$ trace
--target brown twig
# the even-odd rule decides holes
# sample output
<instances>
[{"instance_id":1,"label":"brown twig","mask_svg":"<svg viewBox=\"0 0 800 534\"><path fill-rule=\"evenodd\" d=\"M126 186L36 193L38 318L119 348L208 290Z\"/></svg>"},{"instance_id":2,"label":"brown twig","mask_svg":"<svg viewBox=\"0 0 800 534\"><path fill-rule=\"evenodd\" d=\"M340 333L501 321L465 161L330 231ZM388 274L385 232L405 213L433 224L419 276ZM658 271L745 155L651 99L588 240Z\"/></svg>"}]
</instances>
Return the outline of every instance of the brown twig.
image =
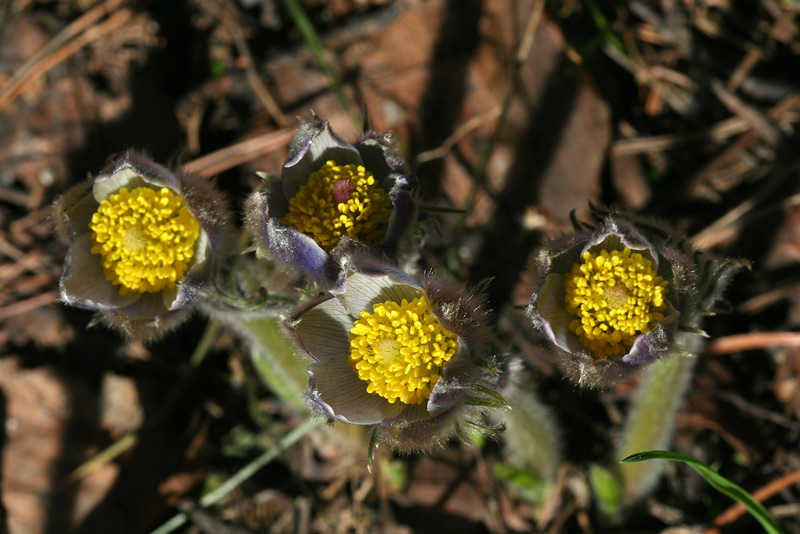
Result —
<instances>
[{"instance_id":1,"label":"brown twig","mask_svg":"<svg viewBox=\"0 0 800 534\"><path fill-rule=\"evenodd\" d=\"M763 486L751 494L757 501L762 502L770 498L787 487L800 483L800 469L781 477ZM713 527L705 530L704 534L720 534L719 528L735 521L747 512L743 505L736 503L724 511L715 518L713 522Z\"/></svg>"},{"instance_id":2,"label":"brown twig","mask_svg":"<svg viewBox=\"0 0 800 534\"><path fill-rule=\"evenodd\" d=\"M715 339L707 345L704 352L708 355L717 355L728 354L742 351L759 349L776 346L800 346L800 332L755 332L753 333L734 335Z\"/></svg>"},{"instance_id":3,"label":"brown twig","mask_svg":"<svg viewBox=\"0 0 800 534\"><path fill-rule=\"evenodd\" d=\"M444 157L460 139L479 127L500 117L503 111L503 107L499 105L486 113L472 118L462 124L437 148L418 154L415 161L417 165L436 159Z\"/></svg>"}]
</instances>

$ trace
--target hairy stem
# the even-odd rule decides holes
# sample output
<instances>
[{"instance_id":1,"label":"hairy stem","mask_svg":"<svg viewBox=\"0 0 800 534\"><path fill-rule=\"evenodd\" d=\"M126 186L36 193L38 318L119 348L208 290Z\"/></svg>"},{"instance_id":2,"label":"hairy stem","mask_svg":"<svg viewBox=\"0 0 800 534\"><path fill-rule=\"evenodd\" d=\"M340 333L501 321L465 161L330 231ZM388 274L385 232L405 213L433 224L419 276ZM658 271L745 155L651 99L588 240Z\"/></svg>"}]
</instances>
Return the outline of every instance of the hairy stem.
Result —
<instances>
[{"instance_id":1,"label":"hairy stem","mask_svg":"<svg viewBox=\"0 0 800 534\"><path fill-rule=\"evenodd\" d=\"M692 373L697 361L696 357L674 356L654 363L647 370L644 378L637 391L625 424L616 454L618 460L639 452L667 448L672 438L677 414L682 405L686 391L691 381ZM620 465L619 472L624 503L631 504L646 496L656 485L665 467L664 462L646 462L642 463Z\"/></svg>"}]
</instances>

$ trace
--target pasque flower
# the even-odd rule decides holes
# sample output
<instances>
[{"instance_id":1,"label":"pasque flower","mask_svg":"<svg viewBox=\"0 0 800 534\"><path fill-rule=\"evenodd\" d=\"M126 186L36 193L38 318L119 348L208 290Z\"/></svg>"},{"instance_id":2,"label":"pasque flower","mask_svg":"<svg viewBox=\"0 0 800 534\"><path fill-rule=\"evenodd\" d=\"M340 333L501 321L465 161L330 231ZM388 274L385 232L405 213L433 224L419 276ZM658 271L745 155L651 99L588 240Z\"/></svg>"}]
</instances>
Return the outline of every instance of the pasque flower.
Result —
<instances>
[{"instance_id":1,"label":"pasque flower","mask_svg":"<svg viewBox=\"0 0 800 534\"><path fill-rule=\"evenodd\" d=\"M697 351L702 316L709 314L731 274L746 263L734 260L711 260L695 252L674 236L672 230L656 222L628 215L596 211L601 223L596 228L585 224L577 226L579 231L544 246L537 256L534 276L539 287L532 296L527 312L533 323L553 345L562 370L572 379L582 385L593 387L613 385L641 367L673 353L693 353Z\"/></svg>"},{"instance_id":2,"label":"pasque flower","mask_svg":"<svg viewBox=\"0 0 800 534\"><path fill-rule=\"evenodd\" d=\"M425 449L453 435L461 423L469 423L470 413L479 405L492 405L497 395L487 388L492 377L476 364L486 359L486 317L480 299L459 286L430 276L421 284L394 268L373 262L363 263L348 274L344 292L304 305L285 319L285 326L312 361L309 371L308 397L324 414L336 420L361 425L374 425L379 437L401 450Z\"/></svg>"},{"instance_id":3,"label":"pasque flower","mask_svg":"<svg viewBox=\"0 0 800 534\"><path fill-rule=\"evenodd\" d=\"M60 283L61 299L67 304L102 312L104 319L134 337L152 339L185 316L210 279L214 256L223 238L227 216L224 201L208 181L186 174L172 172L138 153L128 152L94 178L74 187L55 203L55 219L59 233L69 246Z\"/></svg>"},{"instance_id":4,"label":"pasque flower","mask_svg":"<svg viewBox=\"0 0 800 534\"><path fill-rule=\"evenodd\" d=\"M369 249L379 255L394 254L399 239L413 220L415 212L416 177L405 170L403 161L397 155L390 134L369 131L354 145L339 138L330 128L328 122L315 117L309 122L302 124L290 147L289 159L283 168L280 182L265 175L265 182L249 197L247 205L247 226L259 254L273 257L308 274L312 280L327 289L340 289L344 279L343 263L351 252Z\"/></svg>"}]
</instances>

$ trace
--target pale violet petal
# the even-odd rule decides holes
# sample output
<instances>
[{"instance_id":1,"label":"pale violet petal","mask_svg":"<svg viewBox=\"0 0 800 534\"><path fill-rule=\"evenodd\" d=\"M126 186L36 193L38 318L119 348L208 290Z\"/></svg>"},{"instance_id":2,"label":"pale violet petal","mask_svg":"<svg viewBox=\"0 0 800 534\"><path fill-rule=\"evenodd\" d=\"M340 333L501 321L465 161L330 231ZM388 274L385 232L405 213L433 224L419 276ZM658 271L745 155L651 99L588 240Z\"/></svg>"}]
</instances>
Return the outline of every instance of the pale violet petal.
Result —
<instances>
[{"instance_id":1,"label":"pale violet petal","mask_svg":"<svg viewBox=\"0 0 800 534\"><path fill-rule=\"evenodd\" d=\"M306 182L312 173L319 170L328 160L333 160L339 165L345 165L352 164L359 165L363 164L361 156L354 146L342 140L331 131L326 121L324 126L318 134L314 136L306 150L300 152L284 166L282 174L283 189L287 199L292 199Z\"/></svg>"},{"instance_id":2,"label":"pale violet petal","mask_svg":"<svg viewBox=\"0 0 800 534\"><path fill-rule=\"evenodd\" d=\"M423 295L422 289L405 283L399 282L388 275L372 277L359 273L353 273L348 276L344 293L337 296L349 313L355 317L359 317L362 310L372 313L374 304L391 300L399 303L404 299L410 301Z\"/></svg>"},{"instance_id":3,"label":"pale violet petal","mask_svg":"<svg viewBox=\"0 0 800 534\"><path fill-rule=\"evenodd\" d=\"M200 234L195 242L194 251L194 255L192 259L192 265L191 269L193 270L198 266L204 264L210 253L210 241L207 232L201 228Z\"/></svg>"},{"instance_id":4,"label":"pale violet petal","mask_svg":"<svg viewBox=\"0 0 800 534\"><path fill-rule=\"evenodd\" d=\"M367 384L358 378L344 354L321 362L312 364L309 373L311 377L310 384L312 399L320 405L334 419L354 424L376 424L398 416L408 407L400 402L390 403L384 398L377 395L366 393Z\"/></svg>"},{"instance_id":5,"label":"pale violet petal","mask_svg":"<svg viewBox=\"0 0 800 534\"><path fill-rule=\"evenodd\" d=\"M105 278L100 255L91 253L92 241L92 234L84 234L78 238L68 252L65 261L65 272L61 280L62 298L66 303L80 307L101 310L108 310L128 306L140 298L140 295L121 296L119 292L119 287L114 285Z\"/></svg>"},{"instance_id":6,"label":"pale violet petal","mask_svg":"<svg viewBox=\"0 0 800 534\"><path fill-rule=\"evenodd\" d=\"M335 298L331 298L312 308L302 315L294 328L305 350L309 352L316 361L323 361L334 356L348 355L350 350L349 343L349 332L353 325L355 320Z\"/></svg>"},{"instance_id":7,"label":"pale violet petal","mask_svg":"<svg viewBox=\"0 0 800 534\"><path fill-rule=\"evenodd\" d=\"M537 313L543 320L542 327L545 333L555 345L568 352L580 352L583 347L577 337L569 329L570 322L576 318L566 309L565 302L566 290L564 286L564 275L552 273L547 275L538 295L537 304Z\"/></svg>"},{"instance_id":8,"label":"pale violet petal","mask_svg":"<svg viewBox=\"0 0 800 534\"><path fill-rule=\"evenodd\" d=\"M138 300L129 306L119 310L127 319L134 320L149 320L162 315L169 311L164 303L162 292L156 293L143 293Z\"/></svg>"}]
</instances>

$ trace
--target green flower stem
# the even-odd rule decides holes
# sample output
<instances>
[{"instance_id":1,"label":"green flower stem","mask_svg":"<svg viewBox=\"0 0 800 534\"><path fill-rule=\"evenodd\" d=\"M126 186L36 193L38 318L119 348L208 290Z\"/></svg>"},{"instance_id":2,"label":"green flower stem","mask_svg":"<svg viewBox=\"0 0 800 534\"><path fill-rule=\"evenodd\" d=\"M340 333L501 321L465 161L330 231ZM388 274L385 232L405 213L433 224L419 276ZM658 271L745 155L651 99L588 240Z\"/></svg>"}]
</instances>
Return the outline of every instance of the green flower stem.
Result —
<instances>
[{"instance_id":1,"label":"green flower stem","mask_svg":"<svg viewBox=\"0 0 800 534\"><path fill-rule=\"evenodd\" d=\"M272 318L253 318L236 320L235 329L243 335L250 344L250 351L254 366L262 381L296 413L302 415L308 415L309 411L305 399L305 390L308 383L307 364L296 352L294 348L282 333L276 319Z\"/></svg>"},{"instance_id":2,"label":"green flower stem","mask_svg":"<svg viewBox=\"0 0 800 534\"><path fill-rule=\"evenodd\" d=\"M683 402L686 391L691 381L692 373L698 358L677 355L659 361L651 365L637 391L627 419L615 458L622 459L639 452L667 448L673 435L676 415ZM664 469L664 462L647 462L621 465L619 471L622 488L623 504L631 504L642 498L650 492L658 481Z\"/></svg>"},{"instance_id":3,"label":"green flower stem","mask_svg":"<svg viewBox=\"0 0 800 534\"><path fill-rule=\"evenodd\" d=\"M313 418L307 420L287 434L278 444L265 451L215 490L207 494L200 499L200 506L206 508L218 502L252 476L259 470L267 465L276 458L285 450L322 423L323 419ZM183 513L179 513L161 526L152 532L152 534L168 534L187 522L187 516Z\"/></svg>"}]
</instances>

